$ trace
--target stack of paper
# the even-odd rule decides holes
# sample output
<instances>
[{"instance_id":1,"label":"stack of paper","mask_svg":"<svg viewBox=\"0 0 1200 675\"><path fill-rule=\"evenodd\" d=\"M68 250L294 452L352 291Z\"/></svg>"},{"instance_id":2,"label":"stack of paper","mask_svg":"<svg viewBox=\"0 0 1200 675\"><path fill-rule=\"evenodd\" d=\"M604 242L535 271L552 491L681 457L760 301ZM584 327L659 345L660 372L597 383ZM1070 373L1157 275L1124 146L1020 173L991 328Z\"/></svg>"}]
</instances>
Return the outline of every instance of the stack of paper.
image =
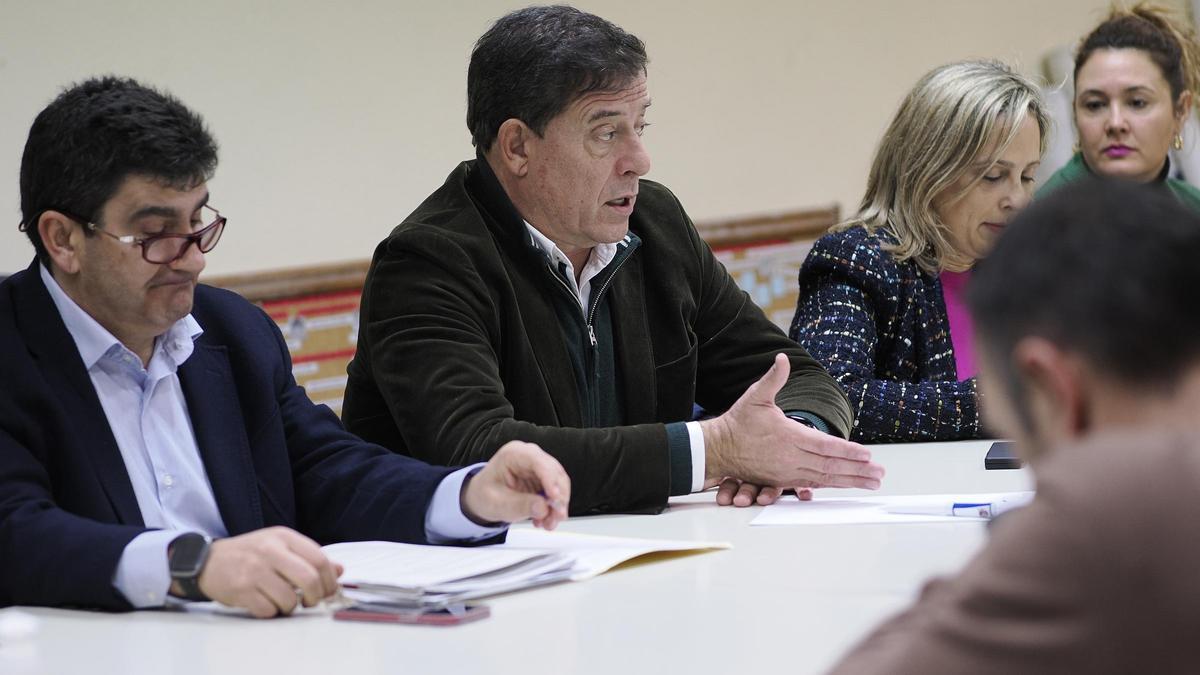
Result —
<instances>
[{"instance_id":1,"label":"stack of paper","mask_svg":"<svg viewBox=\"0 0 1200 675\"><path fill-rule=\"evenodd\" d=\"M731 548L728 543L651 540L547 532L523 528L510 531L505 544L471 548L414 545L375 541L333 544L323 547L330 559L343 565L345 569L342 579L348 597L359 602L386 603L409 606L438 607L492 595L564 581L578 581L594 577L622 563L650 553L674 551L699 551Z\"/></svg>"}]
</instances>

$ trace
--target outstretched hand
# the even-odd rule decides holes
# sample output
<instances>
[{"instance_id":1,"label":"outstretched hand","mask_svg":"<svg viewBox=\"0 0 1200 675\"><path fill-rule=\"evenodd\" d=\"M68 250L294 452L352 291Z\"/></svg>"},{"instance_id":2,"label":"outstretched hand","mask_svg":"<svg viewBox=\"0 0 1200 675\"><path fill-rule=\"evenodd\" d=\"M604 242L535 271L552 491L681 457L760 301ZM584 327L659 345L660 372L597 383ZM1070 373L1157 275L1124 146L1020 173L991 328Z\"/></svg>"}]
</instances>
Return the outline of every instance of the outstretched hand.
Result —
<instances>
[{"instance_id":1,"label":"outstretched hand","mask_svg":"<svg viewBox=\"0 0 1200 675\"><path fill-rule=\"evenodd\" d=\"M713 419L701 421L706 447L706 487L722 486L718 493L718 503L745 505L775 502L783 488L843 487L877 489L884 474L883 467L872 462L870 451L863 446L797 423L787 417L775 403L775 397L788 379L790 365L785 354L777 354L772 366L762 378L749 387L727 412ZM812 494L798 491L801 499Z\"/></svg>"},{"instance_id":2,"label":"outstretched hand","mask_svg":"<svg viewBox=\"0 0 1200 675\"><path fill-rule=\"evenodd\" d=\"M716 500L719 505L744 507L756 504L763 506L773 504L786 490L782 488L768 486L764 487L732 478L726 478L719 484ZM813 484L804 486L792 486L798 499L802 501L810 501L813 497L813 489L823 486Z\"/></svg>"}]
</instances>

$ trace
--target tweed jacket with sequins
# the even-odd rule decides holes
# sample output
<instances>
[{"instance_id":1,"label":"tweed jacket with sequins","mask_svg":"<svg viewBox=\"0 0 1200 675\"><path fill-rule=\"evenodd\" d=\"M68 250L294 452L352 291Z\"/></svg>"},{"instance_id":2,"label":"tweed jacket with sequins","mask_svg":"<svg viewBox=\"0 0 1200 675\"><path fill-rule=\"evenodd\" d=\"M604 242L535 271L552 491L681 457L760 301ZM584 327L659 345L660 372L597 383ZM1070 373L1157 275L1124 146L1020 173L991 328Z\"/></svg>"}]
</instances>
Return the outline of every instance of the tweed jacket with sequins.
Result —
<instances>
[{"instance_id":1,"label":"tweed jacket with sequins","mask_svg":"<svg viewBox=\"0 0 1200 675\"><path fill-rule=\"evenodd\" d=\"M871 233L861 226L844 231L828 234L815 243L799 273L799 299L789 334L827 368L846 392L856 413L851 438L863 442L924 441L972 438L982 435L975 378L958 381L942 286L937 276L925 272L913 261L898 262L883 246L894 239L884 230Z\"/></svg>"}]
</instances>

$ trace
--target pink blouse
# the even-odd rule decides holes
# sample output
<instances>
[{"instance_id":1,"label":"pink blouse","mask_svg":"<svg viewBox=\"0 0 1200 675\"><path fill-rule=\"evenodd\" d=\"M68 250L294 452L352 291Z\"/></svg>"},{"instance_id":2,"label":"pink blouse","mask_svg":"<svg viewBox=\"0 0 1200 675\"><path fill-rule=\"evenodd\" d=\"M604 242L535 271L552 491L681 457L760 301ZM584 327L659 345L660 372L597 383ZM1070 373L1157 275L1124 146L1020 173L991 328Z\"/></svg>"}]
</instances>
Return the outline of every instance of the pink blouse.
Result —
<instances>
[{"instance_id":1,"label":"pink blouse","mask_svg":"<svg viewBox=\"0 0 1200 675\"><path fill-rule=\"evenodd\" d=\"M952 345L954 352L958 380L964 380L978 375L973 348L973 326L965 302L965 288L970 278L970 270L963 272L942 271L940 276L946 308Z\"/></svg>"}]
</instances>

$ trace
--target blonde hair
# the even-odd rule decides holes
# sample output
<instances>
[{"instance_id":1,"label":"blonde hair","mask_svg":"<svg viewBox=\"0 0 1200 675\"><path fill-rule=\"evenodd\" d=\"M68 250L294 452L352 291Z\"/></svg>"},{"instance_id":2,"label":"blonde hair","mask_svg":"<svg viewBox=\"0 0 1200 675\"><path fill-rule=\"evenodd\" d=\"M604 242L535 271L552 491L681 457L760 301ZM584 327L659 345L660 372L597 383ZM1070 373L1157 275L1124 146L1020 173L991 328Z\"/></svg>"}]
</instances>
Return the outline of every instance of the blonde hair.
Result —
<instances>
[{"instance_id":1,"label":"blonde hair","mask_svg":"<svg viewBox=\"0 0 1200 675\"><path fill-rule=\"evenodd\" d=\"M935 199L980 163L990 166L1014 140L1027 114L1038 123L1041 153L1045 148L1049 121L1039 89L1035 84L998 61L966 61L941 66L926 74L907 95L877 147L866 190L856 217L831 229L839 232L859 225L873 232L883 228L897 240L884 246L899 261L912 260L924 270L935 274L950 266L963 266L971 262L951 244L947 229L932 206ZM983 177L979 173L956 198L970 189ZM991 147L990 156L982 156Z\"/></svg>"}]
</instances>

